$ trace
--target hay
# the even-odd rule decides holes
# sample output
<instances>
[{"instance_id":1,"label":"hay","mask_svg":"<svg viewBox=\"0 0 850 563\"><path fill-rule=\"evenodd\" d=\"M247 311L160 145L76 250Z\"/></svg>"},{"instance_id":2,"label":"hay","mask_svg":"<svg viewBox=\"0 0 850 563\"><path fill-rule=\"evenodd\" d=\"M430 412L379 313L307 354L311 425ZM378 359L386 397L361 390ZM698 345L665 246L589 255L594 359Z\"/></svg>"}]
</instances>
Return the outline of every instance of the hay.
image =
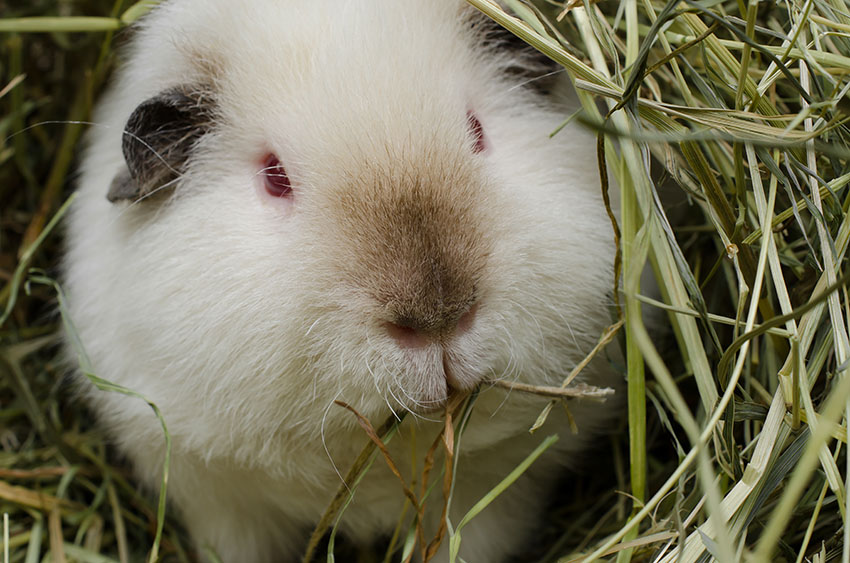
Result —
<instances>
[{"instance_id":1,"label":"hay","mask_svg":"<svg viewBox=\"0 0 850 563\"><path fill-rule=\"evenodd\" d=\"M847 426L838 426L850 411L846 371L848 353L845 251L850 227L846 213L847 156L845 99L850 50L847 3L812 2L763 6L759 3L637 2L547 5L554 20L519 2L506 2L522 17L514 19L486 0L470 1L563 65L577 81L587 121L606 135L599 146L621 189L622 282L629 375L630 491L635 500L632 517L604 538L591 540L585 561L616 552L618 561L650 557L659 561L696 561L708 555L721 561L819 558L848 560L846 459ZM642 321L641 310L656 304L640 296L640 273L646 260L653 265L684 366L673 373L657 350ZM691 230L672 228L657 189L659 175L651 169L651 157L662 164L665 174L688 194L689 203L699 212ZM678 448L680 460L674 468L646 463L646 405L649 398ZM733 330L721 329L716 313L727 315ZM603 97L605 113L594 102ZM647 485L664 478L660 488ZM651 374L644 379L643 361Z\"/></svg>"},{"instance_id":2,"label":"hay","mask_svg":"<svg viewBox=\"0 0 850 563\"><path fill-rule=\"evenodd\" d=\"M844 526L850 473L846 451L850 391L846 249L850 238L847 210L850 46L850 5L840 0L810 0L795 3L626 0L619 2L508 2L510 14L487 0L468 1L564 66L577 83L583 108L579 118L600 132L600 164L619 186L620 297L628 374L628 439L611 441L617 489L576 486L575 505L553 510L554 531L540 531L553 541L545 560L686 561L850 561L850 528ZM0 2L0 245L0 511L9 515L10 561L134 561L149 556L159 521L156 504L138 493L80 406L67 398L55 338L61 319L55 314L58 238L51 222L68 194L76 147L93 102L113 62L113 34L143 13L146 3L91 1L73 6L54 0L12 7ZM168 561L190 561L182 531L166 519L159 555ZM661 310L672 329L672 350L658 350L641 318ZM662 300L641 295L640 276L647 261L656 273Z\"/></svg>"}]
</instances>

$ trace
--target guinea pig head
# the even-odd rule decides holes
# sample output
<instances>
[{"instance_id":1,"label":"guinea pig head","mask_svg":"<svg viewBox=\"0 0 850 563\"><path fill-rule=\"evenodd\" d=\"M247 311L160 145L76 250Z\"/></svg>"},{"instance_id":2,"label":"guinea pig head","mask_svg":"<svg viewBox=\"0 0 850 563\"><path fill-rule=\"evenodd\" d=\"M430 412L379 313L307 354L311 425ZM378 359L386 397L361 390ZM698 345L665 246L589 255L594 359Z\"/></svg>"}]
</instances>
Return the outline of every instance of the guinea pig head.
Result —
<instances>
[{"instance_id":1,"label":"guinea pig head","mask_svg":"<svg viewBox=\"0 0 850 563\"><path fill-rule=\"evenodd\" d=\"M386 128L386 136L341 137L325 134L307 157L279 157L273 143L247 141L230 134L215 94L209 87L185 86L169 89L139 104L126 124L123 147L126 168L114 178L107 198L114 203L134 201L127 215L150 215L142 229L173 222L191 231L196 252L227 270L254 271L240 287L232 279L215 282L222 272L210 272L193 288L179 289L182 300L213 299L232 304L233 315L216 319L216 324L233 325L252 320L262 326L274 325L278 337L269 336L269 349L247 348L243 365L233 356L234 369L256 370L258 365L286 389L288 379L323 382L322 401L331 396L374 395L359 407L371 411L375 403L425 412L441 407L452 391L470 391L492 367L483 361L479 309L486 309L496 217L487 209L495 197L484 164L487 148L480 120L461 108L447 116L436 106L431 119L411 115ZM222 253L222 240L234 239L255 253L250 264L232 253ZM348 130L374 129L381 116L367 113L359 117L365 124ZM253 146L254 158L243 158L233 144ZM247 162L254 162L253 176L236 177ZM190 306L178 322L190 325ZM237 313L240 298L251 315ZM211 206L209 213L199 212L199 206ZM282 299L274 286L286 288Z\"/></svg>"},{"instance_id":2,"label":"guinea pig head","mask_svg":"<svg viewBox=\"0 0 850 563\"><path fill-rule=\"evenodd\" d=\"M339 398L375 422L393 409L424 413L440 409L454 392L469 391L490 378L553 386L592 349L607 321L614 249L598 183L593 134L571 125L550 139L566 108L559 95L546 93L535 78L553 71L462 1L341 2L329 11L329 4L263 0L249 3L184 1L165 3L151 14L129 53L130 61L95 118L107 126L94 130L81 171L80 196L71 215L65 281L72 315L95 373L149 397L161 410L177 443L207 459L226 457L275 468L285 452L314 449L316 436L334 434L344 443L359 430L352 414L332 405ZM533 397L484 391L475 409L488 419L476 448L501 440L534 401ZM162 439L146 405L119 401L91 391L91 401L129 445L144 431L149 444ZM240 33L221 32L238 24Z\"/></svg>"}]
</instances>

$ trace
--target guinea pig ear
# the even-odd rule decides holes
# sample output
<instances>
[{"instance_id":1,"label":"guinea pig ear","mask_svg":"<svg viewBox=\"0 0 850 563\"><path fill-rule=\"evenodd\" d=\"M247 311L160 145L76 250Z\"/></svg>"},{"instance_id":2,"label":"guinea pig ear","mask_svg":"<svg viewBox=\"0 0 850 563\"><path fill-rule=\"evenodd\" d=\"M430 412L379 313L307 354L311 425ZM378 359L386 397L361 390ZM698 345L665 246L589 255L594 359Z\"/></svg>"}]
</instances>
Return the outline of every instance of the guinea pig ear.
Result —
<instances>
[{"instance_id":1,"label":"guinea pig ear","mask_svg":"<svg viewBox=\"0 0 850 563\"><path fill-rule=\"evenodd\" d=\"M183 172L198 140L210 130L213 120L213 103L207 89L181 87L167 90L143 102L133 111L124 129L122 148L126 166L113 180L107 195L110 202L117 202L127 200L136 201L144 198L163 188L173 185Z\"/></svg>"}]
</instances>

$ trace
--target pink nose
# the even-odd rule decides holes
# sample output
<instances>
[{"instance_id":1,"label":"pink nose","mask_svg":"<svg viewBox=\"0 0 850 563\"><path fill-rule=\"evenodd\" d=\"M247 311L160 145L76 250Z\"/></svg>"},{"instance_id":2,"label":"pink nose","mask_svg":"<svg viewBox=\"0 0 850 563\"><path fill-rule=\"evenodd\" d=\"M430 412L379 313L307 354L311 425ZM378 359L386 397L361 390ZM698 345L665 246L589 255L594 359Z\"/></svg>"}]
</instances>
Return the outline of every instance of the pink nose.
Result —
<instances>
[{"instance_id":1,"label":"pink nose","mask_svg":"<svg viewBox=\"0 0 850 563\"><path fill-rule=\"evenodd\" d=\"M421 348L436 340L440 337L455 334L461 334L467 331L472 326L476 312L478 306L473 306L461 316L449 330L445 330L438 332L427 331L416 328L418 323L401 321L397 323L389 322L384 323L384 326L390 336L403 348Z\"/></svg>"}]
</instances>

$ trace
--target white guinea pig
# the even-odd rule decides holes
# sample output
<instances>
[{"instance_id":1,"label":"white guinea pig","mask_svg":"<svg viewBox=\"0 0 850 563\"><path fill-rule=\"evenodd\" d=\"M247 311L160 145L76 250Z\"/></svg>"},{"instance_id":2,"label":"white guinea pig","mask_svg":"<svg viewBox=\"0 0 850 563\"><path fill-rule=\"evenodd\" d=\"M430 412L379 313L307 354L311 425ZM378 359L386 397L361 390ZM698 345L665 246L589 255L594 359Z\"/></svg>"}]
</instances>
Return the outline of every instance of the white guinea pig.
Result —
<instances>
[{"instance_id":1,"label":"white guinea pig","mask_svg":"<svg viewBox=\"0 0 850 563\"><path fill-rule=\"evenodd\" d=\"M566 114L564 98L538 89L528 75L547 71L534 55L460 0L173 0L160 4L139 25L116 83L99 108L82 165L79 196L69 220L64 277L72 317L96 375L139 392L160 407L174 442L168 494L198 546L212 546L225 563L294 562L367 438L352 413L333 404L343 400L377 425L392 412L409 412L390 448L404 475L410 475L441 427L441 410L451 395L481 387L460 451L450 516L455 523L543 439L527 432L547 400L483 384L498 379L554 386L592 349L610 319L614 239L601 197L593 134L573 124L549 139ZM460 556L468 561L500 562L523 547L559 471L618 411L616 399L604 406L575 400L569 407L580 432L573 434L563 413L553 413L544 433L558 433L561 439L518 481L463 529ZM144 401L96 390L79 377L85 397L142 482L155 489L161 474L165 441L158 422ZM392 532L406 499L380 457L362 482L339 527L355 543L366 543ZM619 378L604 360L591 362L579 378L594 385L617 387ZM438 485L427 518L433 534L441 506Z\"/></svg>"}]
</instances>

